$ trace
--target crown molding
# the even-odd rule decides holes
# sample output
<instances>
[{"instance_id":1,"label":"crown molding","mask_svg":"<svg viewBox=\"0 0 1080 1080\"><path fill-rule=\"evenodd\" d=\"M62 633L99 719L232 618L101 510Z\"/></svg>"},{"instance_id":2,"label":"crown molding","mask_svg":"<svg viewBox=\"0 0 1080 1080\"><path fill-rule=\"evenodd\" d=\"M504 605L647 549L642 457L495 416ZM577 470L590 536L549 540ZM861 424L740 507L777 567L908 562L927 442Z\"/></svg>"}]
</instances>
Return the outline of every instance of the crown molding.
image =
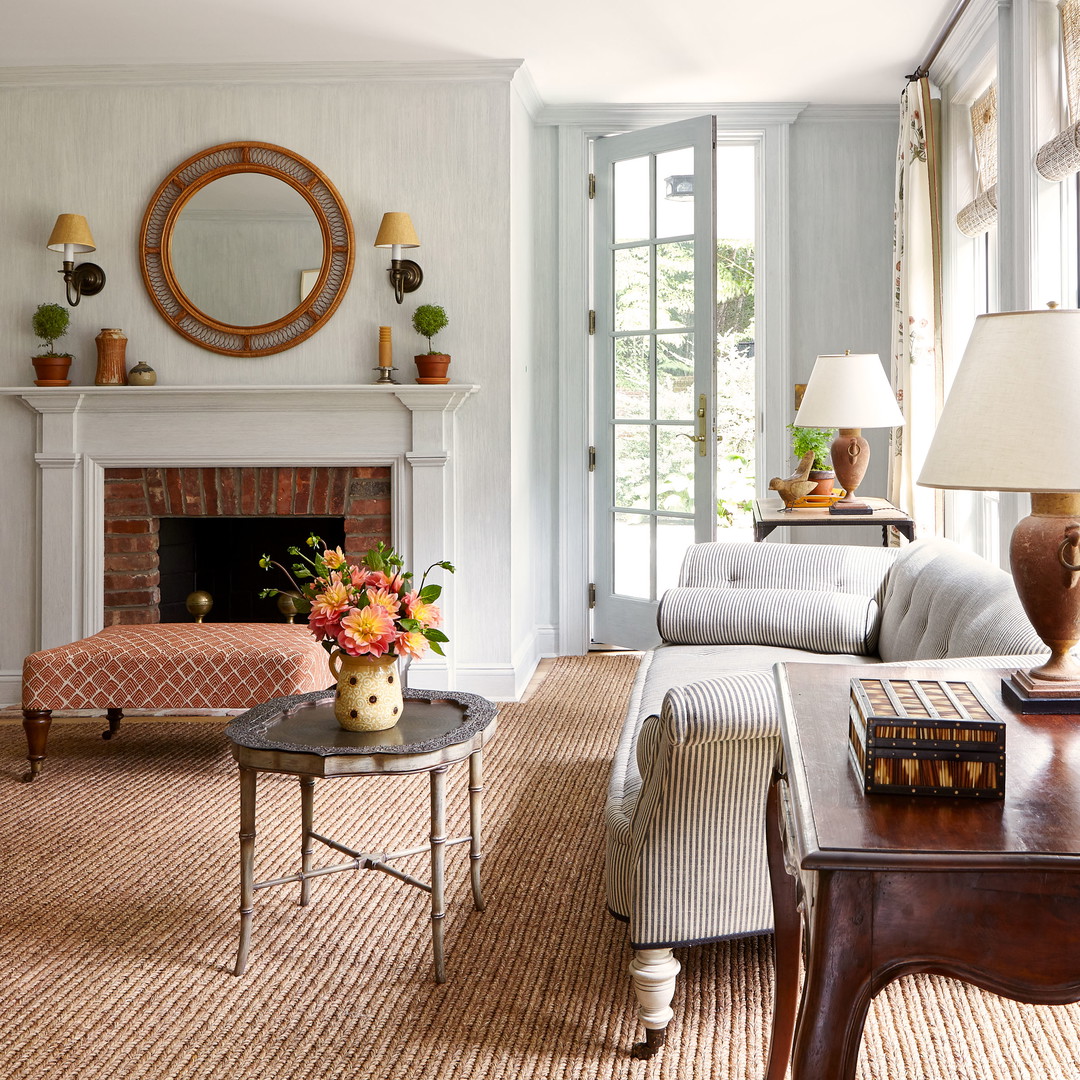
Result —
<instances>
[{"instance_id":1,"label":"crown molding","mask_svg":"<svg viewBox=\"0 0 1080 1080\"><path fill-rule=\"evenodd\" d=\"M544 103L537 89L530 71L525 63L522 61L512 79L512 85L526 110L531 118L536 121L545 107Z\"/></svg>"},{"instance_id":2,"label":"crown molding","mask_svg":"<svg viewBox=\"0 0 1080 1080\"><path fill-rule=\"evenodd\" d=\"M333 84L376 81L511 81L522 66L521 59L442 61L363 61L234 63L38 66L0 68L0 89L116 86L296 83L301 84Z\"/></svg>"},{"instance_id":3,"label":"crown molding","mask_svg":"<svg viewBox=\"0 0 1080 1080\"><path fill-rule=\"evenodd\" d=\"M996 46L996 32L998 0L972 0L943 44L930 68L930 80L938 86L950 85L965 67L969 67L978 54L991 54Z\"/></svg>"},{"instance_id":4,"label":"crown molding","mask_svg":"<svg viewBox=\"0 0 1080 1080\"><path fill-rule=\"evenodd\" d=\"M850 105L846 104L810 104L798 117L799 123L814 122L879 122L886 121L899 122L900 113L899 98L901 86L897 92L897 102L893 104Z\"/></svg>"},{"instance_id":5,"label":"crown molding","mask_svg":"<svg viewBox=\"0 0 1080 1080\"><path fill-rule=\"evenodd\" d=\"M753 128L766 124L793 123L806 107L806 103L775 102L741 103L647 103L619 104L587 103L543 106L536 118L538 123L553 125L573 125L604 130L627 130L709 114L716 116L719 125L723 127L743 126Z\"/></svg>"}]
</instances>

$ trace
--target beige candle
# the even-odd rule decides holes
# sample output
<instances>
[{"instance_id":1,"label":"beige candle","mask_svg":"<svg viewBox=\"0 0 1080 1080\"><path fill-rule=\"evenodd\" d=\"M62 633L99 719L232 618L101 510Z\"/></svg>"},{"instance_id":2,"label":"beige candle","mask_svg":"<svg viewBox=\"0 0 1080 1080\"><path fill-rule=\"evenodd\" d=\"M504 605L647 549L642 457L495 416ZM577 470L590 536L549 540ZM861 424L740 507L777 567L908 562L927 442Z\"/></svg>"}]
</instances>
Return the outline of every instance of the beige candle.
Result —
<instances>
[{"instance_id":1,"label":"beige candle","mask_svg":"<svg viewBox=\"0 0 1080 1080\"><path fill-rule=\"evenodd\" d=\"M391 326L380 326L379 331L379 346L378 363L380 368L389 368L393 367L392 356Z\"/></svg>"}]
</instances>

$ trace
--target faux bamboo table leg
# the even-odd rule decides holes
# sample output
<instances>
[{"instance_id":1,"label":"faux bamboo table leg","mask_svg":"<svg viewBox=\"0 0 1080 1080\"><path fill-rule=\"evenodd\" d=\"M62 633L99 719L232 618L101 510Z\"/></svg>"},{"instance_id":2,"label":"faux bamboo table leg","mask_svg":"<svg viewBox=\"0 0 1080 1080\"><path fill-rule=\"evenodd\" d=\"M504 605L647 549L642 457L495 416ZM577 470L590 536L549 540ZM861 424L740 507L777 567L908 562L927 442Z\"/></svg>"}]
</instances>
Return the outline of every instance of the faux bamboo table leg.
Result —
<instances>
[{"instance_id":1,"label":"faux bamboo table leg","mask_svg":"<svg viewBox=\"0 0 1080 1080\"><path fill-rule=\"evenodd\" d=\"M482 750L476 750L469 759L470 855L471 883L475 909L482 912L485 908L481 884L482 844L481 821L483 784Z\"/></svg>"},{"instance_id":2,"label":"faux bamboo table leg","mask_svg":"<svg viewBox=\"0 0 1080 1080\"><path fill-rule=\"evenodd\" d=\"M257 770L240 766L240 793L241 797L240 828L241 872L240 937L234 975L239 976L245 972L251 941L254 893L254 860L256 793Z\"/></svg>"},{"instance_id":3,"label":"faux bamboo table leg","mask_svg":"<svg viewBox=\"0 0 1080 1080\"><path fill-rule=\"evenodd\" d=\"M431 917L436 983L445 982L444 939L445 902L445 801L447 765L433 768L430 775L431 813L431 831L430 842L432 878L431 887Z\"/></svg>"},{"instance_id":4,"label":"faux bamboo table leg","mask_svg":"<svg viewBox=\"0 0 1080 1080\"><path fill-rule=\"evenodd\" d=\"M306 876L312 868L314 842L312 838L313 822L313 799L315 784L315 777L300 776L299 780L301 791L302 828L301 869L303 875L300 893L300 906L309 905L311 894L311 879Z\"/></svg>"}]
</instances>

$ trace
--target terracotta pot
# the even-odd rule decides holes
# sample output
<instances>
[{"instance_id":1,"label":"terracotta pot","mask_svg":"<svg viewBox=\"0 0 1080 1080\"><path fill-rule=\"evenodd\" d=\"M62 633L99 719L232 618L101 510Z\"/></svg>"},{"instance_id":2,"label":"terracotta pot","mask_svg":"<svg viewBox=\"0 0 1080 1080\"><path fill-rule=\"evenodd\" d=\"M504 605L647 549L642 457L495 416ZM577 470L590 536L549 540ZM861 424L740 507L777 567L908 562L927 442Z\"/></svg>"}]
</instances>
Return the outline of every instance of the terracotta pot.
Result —
<instances>
[{"instance_id":1,"label":"terracotta pot","mask_svg":"<svg viewBox=\"0 0 1080 1080\"><path fill-rule=\"evenodd\" d=\"M452 357L448 354L436 353L428 353L414 356L414 360L417 368L418 374L417 382L434 382L445 383L450 382L446 374Z\"/></svg>"},{"instance_id":2,"label":"terracotta pot","mask_svg":"<svg viewBox=\"0 0 1080 1080\"><path fill-rule=\"evenodd\" d=\"M817 481L817 487L809 493L813 495L832 496L835 485L835 473L829 470L811 470L808 476L808 479Z\"/></svg>"},{"instance_id":3,"label":"terracotta pot","mask_svg":"<svg viewBox=\"0 0 1080 1080\"><path fill-rule=\"evenodd\" d=\"M351 656L336 649L329 657L330 670L337 683L334 707L335 716L343 729L351 731L381 731L395 726L402 715L403 701L401 681L396 668L396 656Z\"/></svg>"},{"instance_id":4,"label":"terracotta pot","mask_svg":"<svg viewBox=\"0 0 1080 1080\"><path fill-rule=\"evenodd\" d=\"M68 354L52 356L38 356L31 358L37 377L35 385L43 386L54 385L68 385L68 374L73 358Z\"/></svg>"}]
</instances>

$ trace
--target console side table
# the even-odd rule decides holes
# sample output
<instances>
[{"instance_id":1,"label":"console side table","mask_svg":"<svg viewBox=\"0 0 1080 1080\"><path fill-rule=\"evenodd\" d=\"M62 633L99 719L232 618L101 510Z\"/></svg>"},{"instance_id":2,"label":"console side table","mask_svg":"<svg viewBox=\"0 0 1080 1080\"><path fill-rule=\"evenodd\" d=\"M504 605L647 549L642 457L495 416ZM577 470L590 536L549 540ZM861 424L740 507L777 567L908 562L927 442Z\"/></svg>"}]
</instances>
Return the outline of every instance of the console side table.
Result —
<instances>
[{"instance_id":1,"label":"console side table","mask_svg":"<svg viewBox=\"0 0 1080 1080\"><path fill-rule=\"evenodd\" d=\"M888 547L888 527L893 526L909 541L914 541L914 522L908 515L883 499L867 498L861 499L873 508L872 514L850 515L831 515L827 507L803 507L787 510L779 496L771 496L753 500L752 512L754 540L761 541L780 525L829 527L852 526L877 526L882 529L883 545Z\"/></svg>"},{"instance_id":2,"label":"console side table","mask_svg":"<svg viewBox=\"0 0 1080 1080\"><path fill-rule=\"evenodd\" d=\"M334 689L272 700L233 719L224 731L240 769L241 927L234 975L245 973L251 941L255 891L273 886L300 883L299 904L309 904L313 878L347 870L376 869L430 894L435 980L444 983L445 851L448 846L469 843L471 883L475 909L484 910L480 879L481 845L482 748L495 732L496 705L476 694L405 689L403 714L396 727L380 732L345 732L333 716ZM317 778L357 776L387 776L423 772L430 775L431 829L427 845L394 852L362 852L315 832L313 825L314 787ZM254 860L257 776L261 772L296 774L300 781L302 832L299 872L259 882L254 880ZM445 791L448 766L468 759L470 834L456 838L446 838ZM432 880L427 884L390 865L394 860L429 851ZM315 842L349 857L346 863L314 867Z\"/></svg>"},{"instance_id":3,"label":"console side table","mask_svg":"<svg viewBox=\"0 0 1080 1080\"><path fill-rule=\"evenodd\" d=\"M1013 714L1000 698L1000 670L841 667L812 664L777 664L782 746L767 798L766 841L775 916L775 985L773 1021L767 1080L783 1080L791 1057L791 1080L853 1080L869 1001L890 981L915 972L941 974L1026 1003L1063 1004L1080 1001L1080 729L1074 717ZM848 761L847 734L850 678L879 674L894 677L946 676L972 683L1006 724L1007 781L1004 801L963 798L864 794ZM799 959L804 931L808 942L805 981L799 1002Z\"/></svg>"}]
</instances>

